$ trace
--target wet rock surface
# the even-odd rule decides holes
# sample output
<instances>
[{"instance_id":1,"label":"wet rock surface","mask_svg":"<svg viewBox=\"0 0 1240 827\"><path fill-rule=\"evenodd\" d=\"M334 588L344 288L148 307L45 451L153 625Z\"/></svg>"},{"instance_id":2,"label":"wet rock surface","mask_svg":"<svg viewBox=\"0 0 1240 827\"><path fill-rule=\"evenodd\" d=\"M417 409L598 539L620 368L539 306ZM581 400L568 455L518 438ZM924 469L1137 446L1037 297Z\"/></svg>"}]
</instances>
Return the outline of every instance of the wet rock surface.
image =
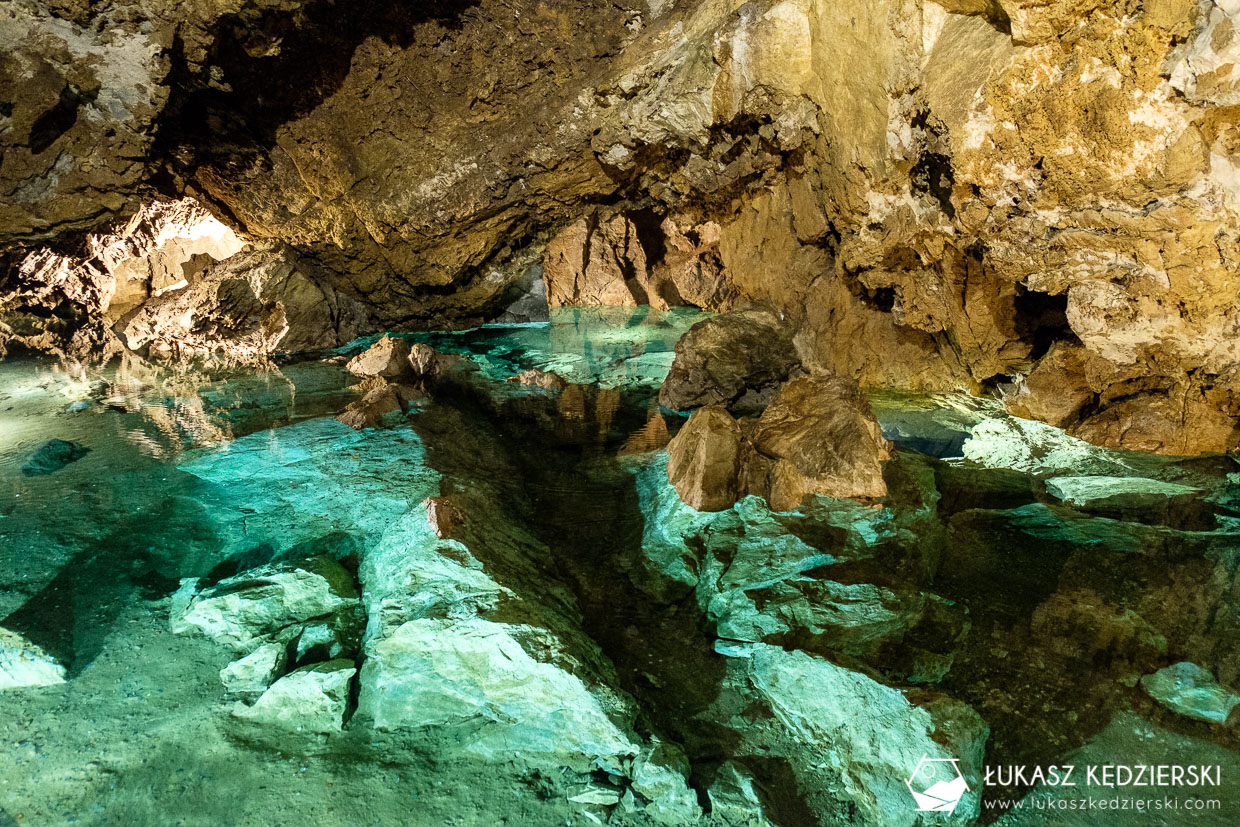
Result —
<instances>
[{"instance_id":1,"label":"wet rock surface","mask_svg":"<svg viewBox=\"0 0 1240 827\"><path fill-rule=\"evenodd\" d=\"M874 503L810 493L785 512L750 494L714 513L687 506L669 479L670 452L644 440L657 421L679 438L690 425L658 412L656 394L689 318L634 309L621 320L557 310L552 325L411 338L460 361L421 386L427 399L360 431L331 418L360 395L341 358L230 376L135 371L98 380L55 371L26 375L7 363L3 420L17 446L0 454L1 524L5 626L64 665L68 692L51 685L0 692L3 710L44 746L1 751L7 809L49 819L84 800L146 820L152 799L175 818L239 810L258 823L278 820L295 788L331 818L348 820L333 791L367 803L378 821L410 815L445 822L464 813L535 823L715 824L917 823L907 779L924 757L956 757L968 786L951 821L968 824L990 800L1034 793L977 784L980 765L1065 760L1085 749L1105 764L1146 742L1168 757L1192 748L1231 769L1239 746L1231 727L1190 717L1154 698L1141 679L1186 662L1209 674L1181 693L1237 686L1234 574L1237 465L1225 456L1183 461L1097 448L1040 423L1007 418L998 405L964 397L865 397L879 428L929 452L899 447L877 465L886 493ZM1082 477L1105 477L1126 493L1191 489L1212 524L1149 518L1144 500L1129 514L1091 512L1088 501L1057 496ZM49 432L92 445L92 458L39 478L20 475L20 462ZM194 800L151 793L183 767L208 778ZM567 380L558 390L505 381L525 370L553 371ZM46 520L42 502L78 519ZM961 456L928 448L959 440Z\"/></svg>"},{"instance_id":2,"label":"wet rock surface","mask_svg":"<svg viewBox=\"0 0 1240 827\"><path fill-rule=\"evenodd\" d=\"M90 449L76 442L54 439L40 445L22 466L20 471L27 476L39 476L51 474L86 456Z\"/></svg>"}]
</instances>

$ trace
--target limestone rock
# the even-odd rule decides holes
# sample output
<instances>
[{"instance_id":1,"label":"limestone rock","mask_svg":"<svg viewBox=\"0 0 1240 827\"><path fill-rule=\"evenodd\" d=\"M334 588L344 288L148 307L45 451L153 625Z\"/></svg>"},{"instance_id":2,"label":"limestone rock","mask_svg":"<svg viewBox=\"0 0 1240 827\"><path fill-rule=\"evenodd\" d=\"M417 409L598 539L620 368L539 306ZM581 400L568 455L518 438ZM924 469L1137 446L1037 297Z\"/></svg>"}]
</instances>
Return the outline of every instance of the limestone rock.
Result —
<instances>
[{"instance_id":1,"label":"limestone rock","mask_svg":"<svg viewBox=\"0 0 1240 827\"><path fill-rule=\"evenodd\" d=\"M882 461L891 457L891 445L884 437L870 407L852 380L831 376L809 376L790 380L760 416L750 438L754 452L746 473L749 492L763 494L776 511L794 510L808 493L839 497L879 498L888 492L882 474Z\"/></svg>"},{"instance_id":2,"label":"limestone rock","mask_svg":"<svg viewBox=\"0 0 1240 827\"><path fill-rule=\"evenodd\" d=\"M394 379L409 378L414 370L410 360L411 348L407 341L398 337L385 335L363 352L349 361L346 366L351 373L365 377L380 377L386 379ZM419 350L419 359L424 356Z\"/></svg>"},{"instance_id":3,"label":"limestone rock","mask_svg":"<svg viewBox=\"0 0 1240 827\"><path fill-rule=\"evenodd\" d=\"M722 405L712 405L696 410L668 445L668 478L686 504L700 511L719 511L731 507L740 494L740 467L742 436L740 426Z\"/></svg>"},{"instance_id":4,"label":"limestone rock","mask_svg":"<svg viewBox=\"0 0 1240 827\"><path fill-rule=\"evenodd\" d=\"M41 476L51 474L86 456L90 449L76 442L56 439L44 443L38 447L21 467L22 474L26 476Z\"/></svg>"},{"instance_id":5,"label":"limestone rock","mask_svg":"<svg viewBox=\"0 0 1240 827\"><path fill-rule=\"evenodd\" d=\"M1172 711L1195 719L1219 724L1226 723L1232 711L1240 702L1240 696L1222 687L1207 670L1191 662L1181 662L1145 676L1141 679L1141 686L1151 697Z\"/></svg>"},{"instance_id":6,"label":"limestone rock","mask_svg":"<svg viewBox=\"0 0 1240 827\"><path fill-rule=\"evenodd\" d=\"M720 315L695 324L677 343L675 359L659 394L660 404L673 410L684 411L709 405L722 404L736 411L750 412L761 409L777 388L801 364L793 346L790 330L775 313L767 310L743 310Z\"/></svg>"},{"instance_id":7,"label":"limestone rock","mask_svg":"<svg viewBox=\"0 0 1240 827\"><path fill-rule=\"evenodd\" d=\"M240 653L248 653L267 637L292 624L354 610L360 605L352 576L333 558L323 556L304 561L270 565L242 573L196 592L192 581L186 584L178 605L174 607L171 621L173 633L198 633L229 646Z\"/></svg>"},{"instance_id":8,"label":"limestone rock","mask_svg":"<svg viewBox=\"0 0 1240 827\"><path fill-rule=\"evenodd\" d=\"M277 680L250 707L238 702L231 711L235 717L263 725L302 732L333 733L342 729L349 696L350 683L357 672L352 660L335 660L298 669Z\"/></svg>"},{"instance_id":9,"label":"limestone rock","mask_svg":"<svg viewBox=\"0 0 1240 827\"><path fill-rule=\"evenodd\" d=\"M358 336L365 324L365 314L355 302L327 287L322 273L298 258L289 248L280 246L251 248L205 269L191 285L151 298L121 324L120 335L130 349L155 354L184 356L222 351L232 355L253 357L337 347Z\"/></svg>"},{"instance_id":10,"label":"limestone rock","mask_svg":"<svg viewBox=\"0 0 1240 827\"><path fill-rule=\"evenodd\" d=\"M65 668L39 647L20 635L7 629L0 628L0 691L17 688L45 686L65 683Z\"/></svg>"}]
</instances>

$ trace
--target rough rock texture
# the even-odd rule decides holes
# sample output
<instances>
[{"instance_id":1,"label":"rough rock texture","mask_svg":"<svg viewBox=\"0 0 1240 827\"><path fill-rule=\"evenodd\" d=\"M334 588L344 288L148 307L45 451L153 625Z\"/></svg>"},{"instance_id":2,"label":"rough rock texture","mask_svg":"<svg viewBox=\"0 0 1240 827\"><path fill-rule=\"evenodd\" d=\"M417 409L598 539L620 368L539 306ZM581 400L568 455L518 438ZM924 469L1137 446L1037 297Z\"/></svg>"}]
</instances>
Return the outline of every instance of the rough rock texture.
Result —
<instances>
[{"instance_id":1,"label":"rough rock texture","mask_svg":"<svg viewBox=\"0 0 1240 827\"><path fill-rule=\"evenodd\" d=\"M684 411L711 405L722 404L736 412L753 412L764 408L779 387L800 364L792 339L791 330L776 313L759 308L722 314L695 324L677 343L675 359L659 393L660 404L673 410Z\"/></svg>"},{"instance_id":2,"label":"rough rock texture","mask_svg":"<svg viewBox=\"0 0 1240 827\"><path fill-rule=\"evenodd\" d=\"M352 299L337 294L326 282L321 271L298 258L288 247L280 245L250 249L207 268L183 289L166 292L147 301L119 325L119 333L129 349L154 355L190 356L221 351L237 357L255 357L336 347L353 339L366 327L364 310Z\"/></svg>"},{"instance_id":3,"label":"rough rock texture","mask_svg":"<svg viewBox=\"0 0 1240 827\"><path fill-rule=\"evenodd\" d=\"M746 482L749 492L763 493L776 511L794 509L808 493L836 497L878 498L887 493L880 462L891 457L891 443L884 438L872 411L852 379L832 376L812 376L789 380L762 414L748 439L754 450L746 462Z\"/></svg>"},{"instance_id":4,"label":"rough rock texture","mask_svg":"<svg viewBox=\"0 0 1240 827\"><path fill-rule=\"evenodd\" d=\"M1141 686L1150 696L1172 711L1196 719L1219 724L1226 723L1232 710L1240 703L1240 697L1218 684L1210 672L1191 662L1181 662L1160 670L1141 679Z\"/></svg>"},{"instance_id":5,"label":"rough rock texture","mask_svg":"<svg viewBox=\"0 0 1240 827\"><path fill-rule=\"evenodd\" d=\"M1223 450L1240 444L1235 270L1240 259L1240 203L1237 199L1236 5L1218 0L1048 2L947 0L685 0L675 3L591 0L568 7L531 0L482 0L424 6L376 0L351 9L307 0L186 4L152 0L45 7L25 0L5 5L5 81L0 245L58 238L134 210L142 187L197 196L245 238L282 241L327 271L332 289L361 301L375 329L469 323L499 313L524 291L541 258L552 301L691 303L717 310L763 300L787 316L806 364L872 385L980 391L1034 371L1029 387L1065 389L1064 399L1021 407L1028 415L1064 422L1089 441L1164 453Z\"/></svg>"},{"instance_id":6,"label":"rough rock texture","mask_svg":"<svg viewBox=\"0 0 1240 827\"><path fill-rule=\"evenodd\" d=\"M54 439L40 445L20 468L24 476L41 476L53 473L86 456L90 449L76 442Z\"/></svg>"},{"instance_id":7,"label":"rough rock texture","mask_svg":"<svg viewBox=\"0 0 1240 827\"><path fill-rule=\"evenodd\" d=\"M150 298L183 287L209 265L239 251L244 243L229 229L191 199L171 200L157 199L108 231L89 234L78 251L66 254L43 248L19 258L0 282L0 353L9 350L51 351L80 356L113 340L107 327Z\"/></svg>"},{"instance_id":8,"label":"rough rock texture","mask_svg":"<svg viewBox=\"0 0 1240 827\"><path fill-rule=\"evenodd\" d=\"M787 382L759 418L738 423L723 406L713 405L697 410L668 446L668 477L685 503L700 511L718 511L731 507L738 497L750 494L763 497L775 511L787 511L797 508L808 494L845 498L874 499L888 494L881 463L891 457L891 443L885 439L871 408L851 379L831 376L805 376Z\"/></svg>"},{"instance_id":9,"label":"rough rock texture","mask_svg":"<svg viewBox=\"0 0 1240 827\"><path fill-rule=\"evenodd\" d=\"M722 406L707 406L696 411L668 445L668 478L686 504L700 511L718 511L731 507L740 494L742 438L741 427Z\"/></svg>"}]
</instances>

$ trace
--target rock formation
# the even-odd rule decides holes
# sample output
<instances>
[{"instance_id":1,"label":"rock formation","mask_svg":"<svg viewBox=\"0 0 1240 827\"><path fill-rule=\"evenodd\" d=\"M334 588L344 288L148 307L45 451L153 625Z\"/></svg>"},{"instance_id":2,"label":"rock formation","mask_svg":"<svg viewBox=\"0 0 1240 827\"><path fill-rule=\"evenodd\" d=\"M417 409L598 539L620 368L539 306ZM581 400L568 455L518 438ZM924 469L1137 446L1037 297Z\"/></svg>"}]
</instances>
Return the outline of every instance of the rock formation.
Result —
<instances>
[{"instance_id":1,"label":"rock formation","mask_svg":"<svg viewBox=\"0 0 1240 827\"><path fill-rule=\"evenodd\" d=\"M763 497L777 511L793 511L809 493L832 497L875 499L888 494L881 463L891 457L891 443L884 438L875 416L852 379L830 376L805 376L787 382L758 419L738 422L720 405L698 409L668 445L668 477L684 501L700 511L718 511L729 507L741 496L751 494Z\"/></svg>"},{"instance_id":2,"label":"rock formation","mask_svg":"<svg viewBox=\"0 0 1240 827\"><path fill-rule=\"evenodd\" d=\"M1240 353L1234 340L1240 209L1234 194L1236 8L1219 0L1053 2L978 0L588 2L565 8L532 0L481 0L420 6L373 0L348 11L309 0L196 4L127 0L104 4L17 2L3 10L5 100L0 101L0 240L7 260L6 299L48 281L20 263L41 243L82 258L84 232L117 231L145 202L192 195L246 242L286 244L333 310L312 321L324 340L338 335L342 306L353 299L367 312L363 331L471 324L499 314L525 291L540 266L550 302L688 304L719 310L764 301L785 317L806 368L852 377L863 385L981 392L1009 386L1014 411L1055 421L1094 443L1165 453L1220 451L1240 445ZM86 350L108 338L89 324L105 310L61 278L53 318L0 305L5 338L37 349Z\"/></svg>"},{"instance_id":3,"label":"rock formation","mask_svg":"<svg viewBox=\"0 0 1240 827\"><path fill-rule=\"evenodd\" d=\"M709 405L722 404L737 413L752 413L763 409L786 379L800 367L800 360L794 348L791 331L775 313L768 310L754 309L727 313L697 323L677 342L675 359L660 391L659 404L676 411L686 411Z\"/></svg>"}]
</instances>

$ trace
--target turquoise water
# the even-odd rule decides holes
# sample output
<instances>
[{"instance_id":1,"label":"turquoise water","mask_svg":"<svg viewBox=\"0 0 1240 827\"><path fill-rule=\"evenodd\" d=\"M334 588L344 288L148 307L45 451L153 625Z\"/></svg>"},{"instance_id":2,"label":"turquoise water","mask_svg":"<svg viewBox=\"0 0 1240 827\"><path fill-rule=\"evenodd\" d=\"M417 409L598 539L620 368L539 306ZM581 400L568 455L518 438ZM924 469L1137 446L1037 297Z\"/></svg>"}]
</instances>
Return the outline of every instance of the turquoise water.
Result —
<instances>
[{"instance_id":1,"label":"turquoise water","mask_svg":"<svg viewBox=\"0 0 1240 827\"><path fill-rule=\"evenodd\" d=\"M358 395L339 355L246 369L162 368L134 361L97 371L37 361L0 363L0 623L64 666L64 683L1 690L0 824L919 824L904 782L924 754L958 758L970 785L950 823L997 820L987 803L1043 794L1029 785L983 786L983 766L1046 763L1171 763L1192 756L1224 766L1220 811L1177 815L1170 823L1232 823L1240 798L1236 735L1143 688L1142 678L1180 661L1200 665L1225 695L1240 684L1239 467L1225 456L1182 460L1095 449L1046 426L1005 417L995 403L951 395L870 394L881 424L898 447L883 508L817 497L782 515L752 497L717 515L689 510L666 482L664 442L680 423L653 402L678 338L700 315L639 310L555 311L551 323L410 336L477 365L427 388L427 398L377 429L354 431L333 418ZM267 644L286 658L270 693L227 690L221 673ZM51 474L28 476L21 468L51 438L77 442L90 451ZM322 609L309 590L273 609L270 597L313 568L333 584ZM527 367L554 370L576 385L553 392L504 381ZM1121 813L1083 820L1029 809L1006 823L1150 823ZM341 684L335 695L290 695L328 665ZM430 522L426 498L439 497L460 519ZM256 637L238 643L239 605Z\"/></svg>"}]
</instances>

